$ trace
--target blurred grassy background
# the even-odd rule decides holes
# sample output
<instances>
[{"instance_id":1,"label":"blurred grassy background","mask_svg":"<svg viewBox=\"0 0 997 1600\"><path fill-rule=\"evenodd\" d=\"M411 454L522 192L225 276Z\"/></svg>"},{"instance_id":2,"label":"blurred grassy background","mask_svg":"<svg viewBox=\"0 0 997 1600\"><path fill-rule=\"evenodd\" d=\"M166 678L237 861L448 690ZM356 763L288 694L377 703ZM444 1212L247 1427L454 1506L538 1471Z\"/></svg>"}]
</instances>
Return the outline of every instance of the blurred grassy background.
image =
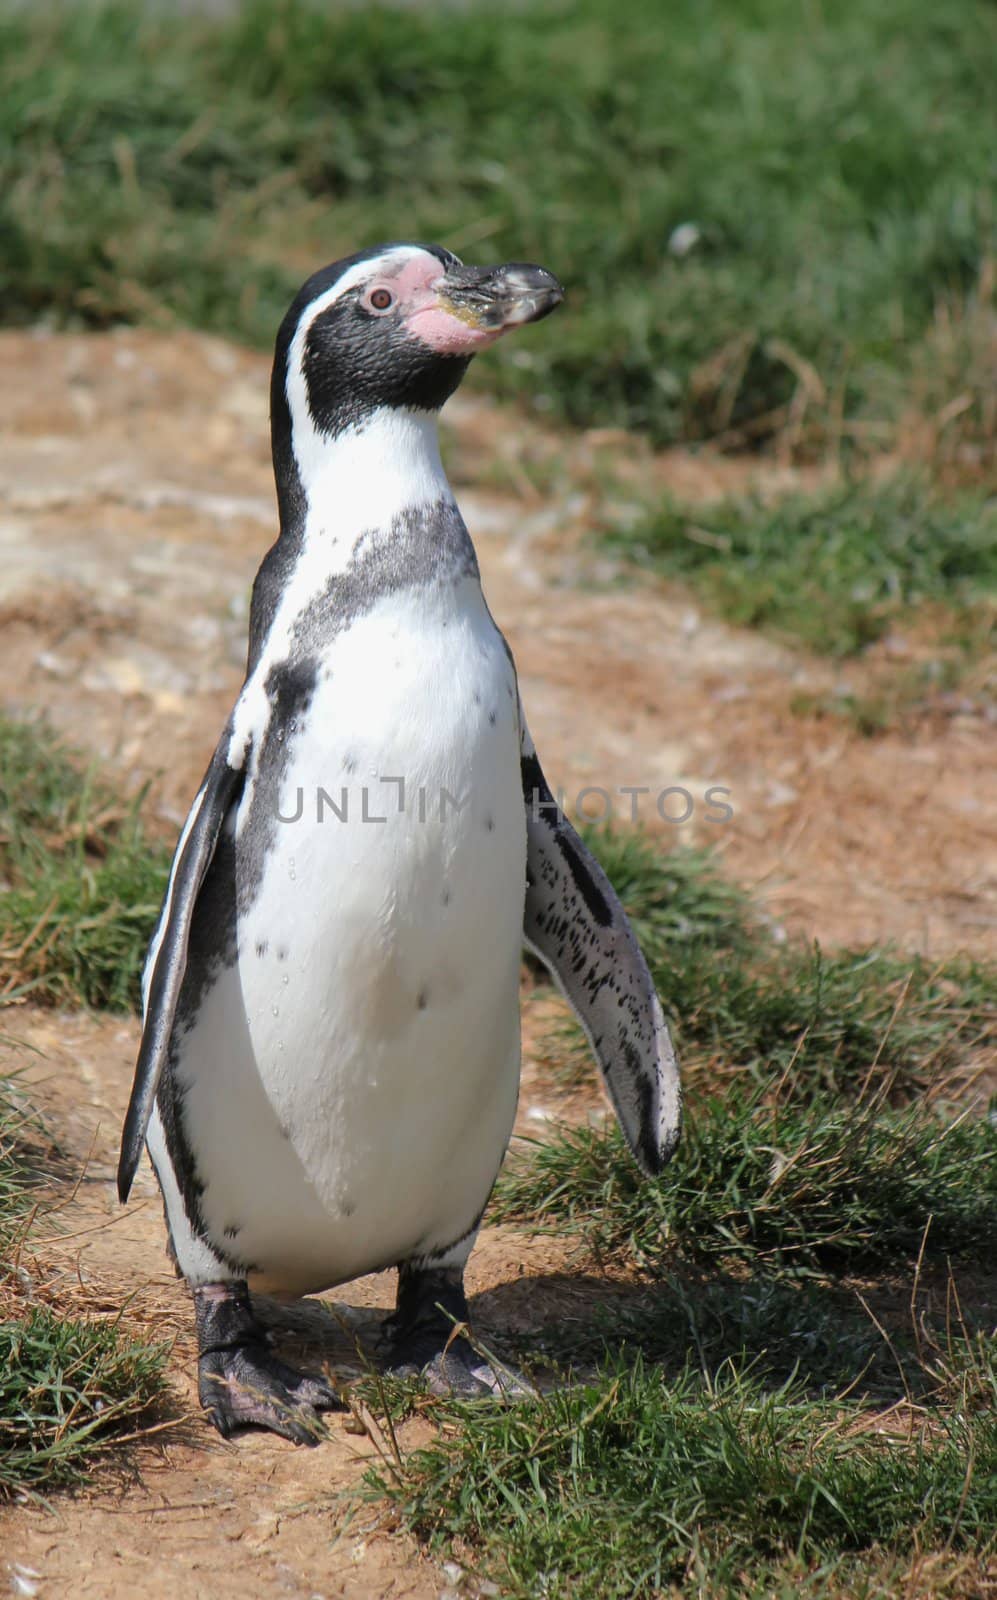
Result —
<instances>
[{"instance_id":1,"label":"blurred grassy background","mask_svg":"<svg viewBox=\"0 0 997 1600\"><path fill-rule=\"evenodd\" d=\"M997 130L992 109L997 12L989 0L838 0L834 7L807 0L635 0L623 10L600 0L539 0L527 7L321 7L302 0L252 1L218 18L127 5L17 8L0 15L0 283L4 320L183 321L267 345L296 283L320 261L395 236L444 241L468 259L537 258L567 281L570 313L491 358L484 380L576 424L640 428L658 443L713 437L738 447L780 436L798 453L883 449L902 441L913 414L930 425L917 444L961 477L976 477L992 458L993 248Z\"/></svg>"}]
</instances>

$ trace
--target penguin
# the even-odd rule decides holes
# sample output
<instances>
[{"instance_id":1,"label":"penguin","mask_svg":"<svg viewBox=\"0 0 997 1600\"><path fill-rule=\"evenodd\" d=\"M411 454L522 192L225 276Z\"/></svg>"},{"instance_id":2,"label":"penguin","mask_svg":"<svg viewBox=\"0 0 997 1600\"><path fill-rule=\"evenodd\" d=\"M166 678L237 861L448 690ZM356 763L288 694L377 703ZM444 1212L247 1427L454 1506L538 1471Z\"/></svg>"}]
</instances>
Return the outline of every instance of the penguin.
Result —
<instances>
[{"instance_id":1,"label":"penguin","mask_svg":"<svg viewBox=\"0 0 997 1600\"><path fill-rule=\"evenodd\" d=\"M486 604L473 545L440 460L437 417L476 353L509 331L549 315L564 298L557 279L535 264L470 267L440 247L395 243L351 255L307 279L277 331L270 400L279 532L253 583L246 677L180 835L143 978L143 1031L121 1145L117 1192L126 1201L145 1144L162 1192L171 1256L194 1296L200 1404L222 1436L255 1425L308 1445L322 1436L321 1413L343 1404L332 1383L278 1360L255 1313L249 1290L304 1296L388 1267L398 1268L397 1306L385 1329L388 1370L421 1374L431 1390L469 1396L496 1394L507 1380L471 1347L463 1272L513 1128L520 1066L519 971L524 942L548 966L583 1025L632 1154L646 1175L658 1175L679 1138L680 1090L675 1056L647 964L611 885L552 796L525 722L512 655Z\"/></svg>"}]
</instances>

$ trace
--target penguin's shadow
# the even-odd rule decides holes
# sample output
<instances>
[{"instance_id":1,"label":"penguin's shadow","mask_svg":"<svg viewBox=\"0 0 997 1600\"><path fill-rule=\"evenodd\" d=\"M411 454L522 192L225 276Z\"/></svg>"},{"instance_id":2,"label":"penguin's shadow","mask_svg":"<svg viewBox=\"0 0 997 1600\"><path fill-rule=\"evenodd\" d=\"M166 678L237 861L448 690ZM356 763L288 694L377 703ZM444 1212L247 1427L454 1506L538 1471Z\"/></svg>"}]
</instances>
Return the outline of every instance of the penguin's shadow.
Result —
<instances>
[{"instance_id":1,"label":"penguin's shadow","mask_svg":"<svg viewBox=\"0 0 997 1600\"><path fill-rule=\"evenodd\" d=\"M693 1370L713 1385L745 1376L769 1391L789 1383L807 1398L825 1398L848 1391L853 1403L879 1408L914 1398L929 1402L939 1379L924 1351L944 1330L947 1300L946 1283L925 1288L916 1331L909 1321L910 1287L888 1278L864 1284L861 1298L849 1283L828 1278L752 1276L686 1267L664 1279L625 1283L608 1277L553 1273L515 1279L474 1297L470 1310L484 1342L506 1360L555 1371L560 1379L586 1380L602 1365L653 1367L666 1382ZM963 1309L972 1326L981 1320L968 1299ZM988 1302L984 1322L993 1326Z\"/></svg>"},{"instance_id":2,"label":"penguin's shadow","mask_svg":"<svg viewBox=\"0 0 997 1600\"><path fill-rule=\"evenodd\" d=\"M358 1377L381 1364L385 1345L383 1328L392 1308L357 1306L338 1300L310 1297L294 1300L276 1299L264 1294L253 1293L252 1298L253 1309L275 1345L287 1358L304 1363L328 1364L335 1372L349 1378Z\"/></svg>"},{"instance_id":3,"label":"penguin's shadow","mask_svg":"<svg viewBox=\"0 0 997 1600\"><path fill-rule=\"evenodd\" d=\"M540 1388L588 1378L605 1362L653 1365L665 1379L675 1378L691 1367L713 1378L727 1368L748 1370L768 1387L791 1379L809 1394L827 1394L861 1380L861 1391L880 1404L908 1393L895 1354L847 1289L833 1283L787 1283L719 1274L685 1275L658 1282L622 1283L609 1277L559 1272L521 1276L469 1297L476 1343L503 1362L526 1369ZM282 1302L260 1295L253 1298L260 1319L289 1358L327 1365L348 1379L384 1367L387 1347L383 1326L393 1307L357 1307L332 1298Z\"/></svg>"}]
</instances>

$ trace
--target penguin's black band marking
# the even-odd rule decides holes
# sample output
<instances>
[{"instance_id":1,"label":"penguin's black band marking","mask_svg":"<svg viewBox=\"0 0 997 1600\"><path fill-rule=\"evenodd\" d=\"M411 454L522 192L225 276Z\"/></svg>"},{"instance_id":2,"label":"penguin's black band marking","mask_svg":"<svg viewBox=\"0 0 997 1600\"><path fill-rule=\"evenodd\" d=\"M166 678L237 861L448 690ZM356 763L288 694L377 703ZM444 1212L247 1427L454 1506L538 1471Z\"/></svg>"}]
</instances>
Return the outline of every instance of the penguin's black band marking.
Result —
<instances>
[{"instance_id":1,"label":"penguin's black band marking","mask_svg":"<svg viewBox=\"0 0 997 1600\"><path fill-rule=\"evenodd\" d=\"M251 677L258 665L278 611L281 598L290 580L302 548L305 512L303 503L299 518L296 511L285 524L282 516L280 536L264 557L253 584L250 612L247 678ZM296 463L292 469L297 476Z\"/></svg>"},{"instance_id":2,"label":"penguin's black band marking","mask_svg":"<svg viewBox=\"0 0 997 1600\"><path fill-rule=\"evenodd\" d=\"M247 813L242 821L237 852L235 902L239 916L245 916L254 903L264 876L266 860L279 826L281 787L292 756L296 735L300 730L312 701L318 678L318 663L310 656L272 666L263 685L271 709L266 731L260 743ZM323 774L316 774L316 785L321 782Z\"/></svg>"},{"instance_id":3,"label":"penguin's black band marking","mask_svg":"<svg viewBox=\"0 0 997 1600\"><path fill-rule=\"evenodd\" d=\"M480 577L477 559L464 521L453 501L441 499L427 505L412 507L394 518L386 529L370 529L359 537L345 571L331 575L321 591L300 611L291 628L293 658L272 666L263 685L271 708L266 731L259 749L249 810L239 835L238 902L241 916L251 908L263 880L264 866L279 824L282 781L292 755L294 736L304 722L317 681L318 663L334 640L383 599L399 591ZM254 591L253 608L263 608L253 625L259 655L276 612L276 601L269 598L269 579ZM274 546L266 562L273 560L273 581L283 582L286 567ZM316 772L314 778L316 789L328 774Z\"/></svg>"},{"instance_id":4,"label":"penguin's black band marking","mask_svg":"<svg viewBox=\"0 0 997 1600\"><path fill-rule=\"evenodd\" d=\"M478 562L464 521L454 501L442 498L426 505L410 507L392 519L388 528L368 530L360 535L345 571L333 574L318 595L304 608L293 624L293 636L299 648L316 650L325 646L383 599L402 590L480 577Z\"/></svg>"}]
</instances>

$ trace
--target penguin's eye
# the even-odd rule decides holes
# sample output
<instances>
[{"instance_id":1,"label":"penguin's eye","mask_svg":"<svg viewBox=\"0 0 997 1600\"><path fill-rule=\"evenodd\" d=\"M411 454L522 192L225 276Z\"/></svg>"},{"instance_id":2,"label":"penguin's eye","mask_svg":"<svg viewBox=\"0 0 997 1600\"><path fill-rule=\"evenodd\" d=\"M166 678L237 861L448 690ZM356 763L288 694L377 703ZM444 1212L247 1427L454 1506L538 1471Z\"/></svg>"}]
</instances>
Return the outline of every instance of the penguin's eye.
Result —
<instances>
[{"instance_id":1,"label":"penguin's eye","mask_svg":"<svg viewBox=\"0 0 997 1600\"><path fill-rule=\"evenodd\" d=\"M369 294L369 304L372 309L382 312L388 310L394 303L394 296L385 288L376 288Z\"/></svg>"}]
</instances>

